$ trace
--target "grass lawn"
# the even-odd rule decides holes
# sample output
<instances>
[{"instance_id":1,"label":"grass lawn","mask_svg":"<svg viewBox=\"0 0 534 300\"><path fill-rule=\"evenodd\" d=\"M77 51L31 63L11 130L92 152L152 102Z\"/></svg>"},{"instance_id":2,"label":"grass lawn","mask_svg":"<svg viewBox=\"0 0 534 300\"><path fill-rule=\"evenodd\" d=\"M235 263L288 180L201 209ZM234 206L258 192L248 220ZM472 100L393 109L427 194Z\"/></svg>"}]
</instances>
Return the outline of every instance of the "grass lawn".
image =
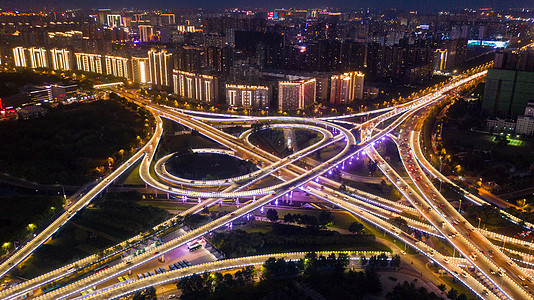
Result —
<instances>
[{"instance_id":1,"label":"grass lawn","mask_svg":"<svg viewBox=\"0 0 534 300\"><path fill-rule=\"evenodd\" d=\"M476 299L476 297L467 287L457 280L450 276L441 276L440 279L444 281L446 285L457 290L460 294L465 294L468 298L469 299ZM444 291L448 293L448 290Z\"/></svg>"},{"instance_id":2,"label":"grass lawn","mask_svg":"<svg viewBox=\"0 0 534 300\"><path fill-rule=\"evenodd\" d=\"M143 180L141 178L139 174L139 168L141 160L140 160L134 165L136 166L131 167L129 171L122 175L118 181L117 180L118 184L130 185L139 186L144 186L145 184Z\"/></svg>"},{"instance_id":3,"label":"grass lawn","mask_svg":"<svg viewBox=\"0 0 534 300\"><path fill-rule=\"evenodd\" d=\"M402 250L407 249L404 251L408 254L417 254L418 252L414 250L410 247L405 247L405 244L392 236L388 234L385 234L384 231L367 222L366 221L361 219L357 219L359 222L363 224L366 232L387 240L392 243L393 243Z\"/></svg>"},{"instance_id":4,"label":"grass lawn","mask_svg":"<svg viewBox=\"0 0 534 300\"><path fill-rule=\"evenodd\" d=\"M389 200L396 201L401 199L400 193L396 191L394 191L395 198L392 198L390 194L384 192L381 187L380 184L352 181L348 181L347 180L346 185L362 191L370 193ZM390 181L386 181L387 184Z\"/></svg>"},{"instance_id":5,"label":"grass lawn","mask_svg":"<svg viewBox=\"0 0 534 300\"><path fill-rule=\"evenodd\" d=\"M168 201L169 200L144 200L137 202L141 205L146 206L148 205L153 206L167 210L175 210L182 211L186 210L195 205L194 203L182 203L180 199L176 199L171 201L177 201L176 203ZM212 208L210 208L211 212Z\"/></svg>"},{"instance_id":6,"label":"grass lawn","mask_svg":"<svg viewBox=\"0 0 534 300\"><path fill-rule=\"evenodd\" d=\"M307 252L314 251L373 251L382 251L391 252L391 249L384 245L376 241L375 241L362 245L309 245L301 247L291 247L287 248L279 247L265 247L261 249L261 253L257 254L281 253L282 252L298 252L303 251Z\"/></svg>"}]
</instances>

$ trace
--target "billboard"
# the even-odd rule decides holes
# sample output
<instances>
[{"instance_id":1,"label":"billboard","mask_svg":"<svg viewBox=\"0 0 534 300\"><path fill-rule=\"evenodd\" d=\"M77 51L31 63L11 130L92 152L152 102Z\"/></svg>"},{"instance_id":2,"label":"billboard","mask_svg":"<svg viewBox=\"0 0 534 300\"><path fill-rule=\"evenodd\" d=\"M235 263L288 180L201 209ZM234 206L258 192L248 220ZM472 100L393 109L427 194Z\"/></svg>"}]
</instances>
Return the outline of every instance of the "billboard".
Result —
<instances>
[{"instance_id":1,"label":"billboard","mask_svg":"<svg viewBox=\"0 0 534 300\"><path fill-rule=\"evenodd\" d=\"M466 43L470 46L480 46L498 48L506 48L509 46L510 42L511 41L500 41L480 40L468 40L468 43Z\"/></svg>"}]
</instances>

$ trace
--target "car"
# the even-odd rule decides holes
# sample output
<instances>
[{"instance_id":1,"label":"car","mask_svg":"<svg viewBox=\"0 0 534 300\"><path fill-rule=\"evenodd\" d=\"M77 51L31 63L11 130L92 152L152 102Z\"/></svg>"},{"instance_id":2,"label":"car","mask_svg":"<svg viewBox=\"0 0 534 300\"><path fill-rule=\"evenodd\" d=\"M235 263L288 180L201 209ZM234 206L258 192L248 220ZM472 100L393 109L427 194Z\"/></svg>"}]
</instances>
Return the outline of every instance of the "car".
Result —
<instances>
[{"instance_id":1,"label":"car","mask_svg":"<svg viewBox=\"0 0 534 300\"><path fill-rule=\"evenodd\" d=\"M498 272L497 272L499 276L504 276L503 272L499 270Z\"/></svg>"},{"instance_id":2,"label":"car","mask_svg":"<svg viewBox=\"0 0 534 300\"><path fill-rule=\"evenodd\" d=\"M525 279L523 276L519 275L517 275L520 280L522 281L526 280Z\"/></svg>"},{"instance_id":3,"label":"car","mask_svg":"<svg viewBox=\"0 0 534 300\"><path fill-rule=\"evenodd\" d=\"M491 269L489 270L491 274L495 275L497 273L493 270Z\"/></svg>"}]
</instances>

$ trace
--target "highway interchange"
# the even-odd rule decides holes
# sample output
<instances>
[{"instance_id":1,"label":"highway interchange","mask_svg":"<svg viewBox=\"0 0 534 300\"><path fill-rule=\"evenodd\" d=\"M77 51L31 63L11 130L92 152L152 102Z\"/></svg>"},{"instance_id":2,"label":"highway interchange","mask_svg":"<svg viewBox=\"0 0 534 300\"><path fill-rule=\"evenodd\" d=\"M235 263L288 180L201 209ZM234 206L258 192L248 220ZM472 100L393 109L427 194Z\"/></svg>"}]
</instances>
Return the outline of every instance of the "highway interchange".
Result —
<instances>
[{"instance_id":1,"label":"highway interchange","mask_svg":"<svg viewBox=\"0 0 534 300\"><path fill-rule=\"evenodd\" d=\"M244 204L231 213L177 237L127 261L121 261L107 269L70 283L48 293L34 293L38 299L66 299L78 297L80 292L97 286L97 290L86 297L97 299L119 297L149 286L158 285L195 273L232 268L244 265L259 264L266 258L248 257L235 260L225 260L164 273L147 279L132 280L110 287L103 284L114 278L135 269L262 207L295 190L299 189L348 211L391 234L425 255L463 283L479 296L486 299L532 299L532 272L525 268L532 259L525 255L525 262L514 262L484 236L496 237L493 233L476 229L445 199L429 180L429 176L454 184L432 167L422 154L419 135L421 124L426 115L425 108L433 106L448 98L450 94L483 79L486 73L485 68L479 68L446 83L409 102L392 107L350 115L321 118L240 116L189 111L156 104L132 91L106 86L107 91L113 91L147 109L155 116L156 126L152 138L115 171L95 184L88 192L75 199L55 221L0 264L0 276L4 276L13 268L22 262L123 173L138 161L140 175L145 183L163 192L187 199L198 199L198 204L178 216L159 225L155 229L170 228L176 225L180 218L190 213L196 213L225 199L234 199ZM170 174L165 168L165 163L172 155L154 161L163 130L163 118L179 123L220 144L222 149L195 149L198 153L222 153L251 161L261 166L257 171L243 176L222 180L193 181ZM217 124L235 123L247 125L257 122L270 122L270 128L294 129L299 128L316 131L321 138L315 143L284 158L278 157L254 145L249 138L254 131L246 130L239 136L230 135L216 128ZM388 180L395 185L412 206L406 206L350 187L340 190L340 183L328 178L330 172L366 155L375 161ZM96 265L102 258L93 255L0 292L0 299L12 299L35 291L49 283L65 277L86 266ZM387 221L397 217L405 219L410 227L439 237L447 241L463 256L463 260L447 257ZM404 178L382 158L374 147L385 139L391 139L398 145L399 153L409 178ZM312 160L309 155L334 146L341 149L333 156L323 161ZM113 255L125 250L129 244L144 239L142 234L120 244L123 250L114 248ZM463 190L465 198L479 205L487 205L486 201ZM262 180L274 177L278 179L277 183L268 186L256 187ZM423 221L401 215L402 211L423 216ZM368 120L357 124L350 119L368 114ZM475 267L478 275L468 273L461 267L466 265ZM291 260L294 254L271 254Z\"/></svg>"}]
</instances>

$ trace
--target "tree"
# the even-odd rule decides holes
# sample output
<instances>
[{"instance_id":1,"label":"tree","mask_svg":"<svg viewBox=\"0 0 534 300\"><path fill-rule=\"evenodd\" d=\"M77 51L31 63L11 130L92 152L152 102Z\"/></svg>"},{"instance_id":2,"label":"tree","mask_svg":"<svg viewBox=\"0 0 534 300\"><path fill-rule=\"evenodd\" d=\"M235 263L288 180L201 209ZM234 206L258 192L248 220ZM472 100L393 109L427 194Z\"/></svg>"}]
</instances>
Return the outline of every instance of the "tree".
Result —
<instances>
[{"instance_id":1,"label":"tree","mask_svg":"<svg viewBox=\"0 0 534 300\"><path fill-rule=\"evenodd\" d=\"M290 213L286 213L288 214L284 215L284 222L289 223L293 223L295 220L294 216Z\"/></svg>"},{"instance_id":2,"label":"tree","mask_svg":"<svg viewBox=\"0 0 534 300\"><path fill-rule=\"evenodd\" d=\"M157 298L156 291L154 287L150 287L148 288L138 292L134 295L133 300L156 300Z\"/></svg>"},{"instance_id":3,"label":"tree","mask_svg":"<svg viewBox=\"0 0 534 300\"><path fill-rule=\"evenodd\" d=\"M364 230L364 226L360 223L356 221L351 223L348 229L351 233L356 234L361 234Z\"/></svg>"},{"instance_id":4,"label":"tree","mask_svg":"<svg viewBox=\"0 0 534 300\"><path fill-rule=\"evenodd\" d=\"M451 288L447 294L447 296L449 299L456 300L458 297L458 291L456 289L452 288L452 290Z\"/></svg>"},{"instance_id":5,"label":"tree","mask_svg":"<svg viewBox=\"0 0 534 300\"><path fill-rule=\"evenodd\" d=\"M331 222L333 221L333 217L331 213L332 212L325 211L321 211L320 216L319 214L319 219L318 221L320 225L326 225Z\"/></svg>"},{"instance_id":6,"label":"tree","mask_svg":"<svg viewBox=\"0 0 534 300\"><path fill-rule=\"evenodd\" d=\"M386 254L383 253L378 256L378 259L380 263L379 263L381 267L386 267L388 264L388 259Z\"/></svg>"},{"instance_id":7,"label":"tree","mask_svg":"<svg viewBox=\"0 0 534 300\"><path fill-rule=\"evenodd\" d=\"M362 255L360 258L359 263L360 261L361 266L365 266L366 265L368 260L367 259L366 257Z\"/></svg>"},{"instance_id":8,"label":"tree","mask_svg":"<svg viewBox=\"0 0 534 300\"><path fill-rule=\"evenodd\" d=\"M347 253L339 253L337 258L336 261L336 268L344 270L350 263L350 259Z\"/></svg>"},{"instance_id":9,"label":"tree","mask_svg":"<svg viewBox=\"0 0 534 300\"><path fill-rule=\"evenodd\" d=\"M205 278L197 273L193 275L182 279L176 284L178 289L182 291L181 299L197 299L206 298L210 293L210 287L207 286Z\"/></svg>"},{"instance_id":10,"label":"tree","mask_svg":"<svg viewBox=\"0 0 534 300\"><path fill-rule=\"evenodd\" d=\"M390 266L393 268L398 269L396 268L400 267L401 260L399 255L398 254L393 256L390 262Z\"/></svg>"},{"instance_id":11,"label":"tree","mask_svg":"<svg viewBox=\"0 0 534 300\"><path fill-rule=\"evenodd\" d=\"M278 219L278 214L276 210L274 209L269 209L268 211L267 209L266 215L267 219L268 219L273 222L276 222Z\"/></svg>"},{"instance_id":12,"label":"tree","mask_svg":"<svg viewBox=\"0 0 534 300\"><path fill-rule=\"evenodd\" d=\"M443 284L438 285L439 290L443 292L444 292L446 288L445 284L441 283Z\"/></svg>"},{"instance_id":13,"label":"tree","mask_svg":"<svg viewBox=\"0 0 534 300\"><path fill-rule=\"evenodd\" d=\"M371 174L375 172L377 169L377 165L374 161L370 160L368 162L368 167L369 171Z\"/></svg>"}]
</instances>

